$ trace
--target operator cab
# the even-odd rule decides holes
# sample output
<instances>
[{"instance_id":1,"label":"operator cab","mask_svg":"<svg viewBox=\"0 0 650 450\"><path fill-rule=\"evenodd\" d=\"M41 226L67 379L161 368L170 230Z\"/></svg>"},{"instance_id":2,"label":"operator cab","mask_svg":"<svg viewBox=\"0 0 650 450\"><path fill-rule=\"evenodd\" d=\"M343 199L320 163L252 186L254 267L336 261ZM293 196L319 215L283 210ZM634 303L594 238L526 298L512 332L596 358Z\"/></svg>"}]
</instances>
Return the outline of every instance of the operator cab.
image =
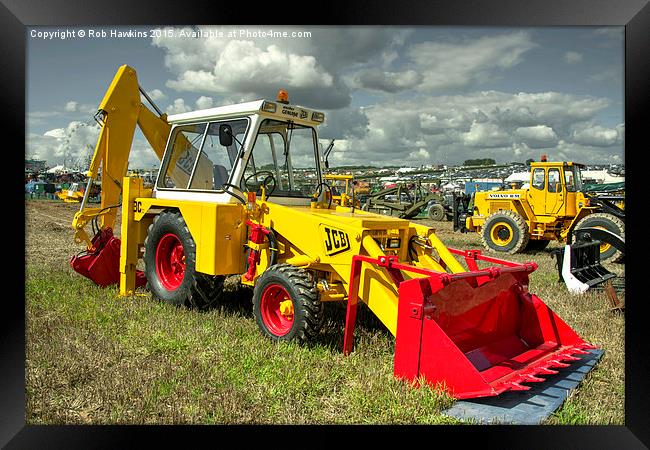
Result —
<instances>
[{"instance_id":1,"label":"operator cab","mask_svg":"<svg viewBox=\"0 0 650 450\"><path fill-rule=\"evenodd\" d=\"M316 127L324 121L324 113L286 104L286 95L282 90L277 102L262 100L173 115L168 118L172 128L155 186L154 196L158 198L222 202L243 201L246 192L256 192L259 196L262 191L276 203L290 205L309 205L315 193L324 193Z\"/></svg>"},{"instance_id":2,"label":"operator cab","mask_svg":"<svg viewBox=\"0 0 650 450\"><path fill-rule=\"evenodd\" d=\"M580 170L585 167L579 163L567 162L562 163L554 162L539 162L532 165L530 187L528 191L529 201L533 210L536 215L569 216L575 215L576 194L582 190L582 180Z\"/></svg>"}]
</instances>

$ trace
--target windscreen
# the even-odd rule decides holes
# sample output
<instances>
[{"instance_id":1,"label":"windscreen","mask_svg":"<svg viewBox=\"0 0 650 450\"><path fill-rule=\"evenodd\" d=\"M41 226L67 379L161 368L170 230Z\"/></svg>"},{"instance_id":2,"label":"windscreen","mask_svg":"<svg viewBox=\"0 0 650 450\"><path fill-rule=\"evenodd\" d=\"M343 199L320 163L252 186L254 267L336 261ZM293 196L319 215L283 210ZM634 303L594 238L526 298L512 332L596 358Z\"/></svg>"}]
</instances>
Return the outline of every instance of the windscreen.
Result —
<instances>
[{"instance_id":1,"label":"windscreen","mask_svg":"<svg viewBox=\"0 0 650 450\"><path fill-rule=\"evenodd\" d=\"M247 163L244 179L242 181L242 190L257 190L262 182L267 186L267 191L272 188L272 196L308 197L316 192L320 177L316 147L316 134L313 128L288 122L266 119L261 123L251 155Z\"/></svg>"}]
</instances>

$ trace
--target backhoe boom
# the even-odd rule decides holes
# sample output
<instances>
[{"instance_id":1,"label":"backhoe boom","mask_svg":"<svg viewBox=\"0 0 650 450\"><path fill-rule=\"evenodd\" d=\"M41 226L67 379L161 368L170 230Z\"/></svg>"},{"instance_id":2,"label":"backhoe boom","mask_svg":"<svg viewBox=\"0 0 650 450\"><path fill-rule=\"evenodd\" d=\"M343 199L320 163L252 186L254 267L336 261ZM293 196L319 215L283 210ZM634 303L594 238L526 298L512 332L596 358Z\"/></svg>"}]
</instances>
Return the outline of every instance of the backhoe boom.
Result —
<instances>
[{"instance_id":1,"label":"backhoe boom","mask_svg":"<svg viewBox=\"0 0 650 450\"><path fill-rule=\"evenodd\" d=\"M129 157L136 125L139 126L145 137L160 160L162 159L171 127L167 122L165 113L157 116L142 103L140 95L141 90L138 83L136 70L124 64L119 68L98 109L98 116L102 126L87 175L90 183L98 177L101 167L101 207L90 208L86 207L86 197L81 204L80 211L75 214L72 225L75 232L74 238L76 243L86 242L90 251L94 246L90 238L84 229L87 223L97 217L100 229L113 228L122 191L122 179L127 173Z\"/></svg>"}]
</instances>

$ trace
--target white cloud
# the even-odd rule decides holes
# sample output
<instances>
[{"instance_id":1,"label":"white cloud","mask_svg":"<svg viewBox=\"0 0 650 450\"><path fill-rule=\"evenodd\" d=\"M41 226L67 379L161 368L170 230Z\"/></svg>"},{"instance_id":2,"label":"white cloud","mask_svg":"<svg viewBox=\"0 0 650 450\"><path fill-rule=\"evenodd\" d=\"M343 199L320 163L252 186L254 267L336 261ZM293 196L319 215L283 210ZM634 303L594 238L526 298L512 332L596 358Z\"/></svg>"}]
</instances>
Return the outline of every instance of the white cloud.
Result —
<instances>
[{"instance_id":1,"label":"white cloud","mask_svg":"<svg viewBox=\"0 0 650 450\"><path fill-rule=\"evenodd\" d=\"M26 140L26 156L38 155L40 159L46 160L50 166L66 163L70 167L74 166L78 164L81 169L85 169L88 158L93 153L99 134L99 126L95 124L91 125L77 121L72 121L66 127L49 130L42 135L33 133L29 133Z\"/></svg>"},{"instance_id":2,"label":"white cloud","mask_svg":"<svg viewBox=\"0 0 650 450\"><path fill-rule=\"evenodd\" d=\"M377 90L391 93L413 88L417 86L423 79L422 75L413 70L408 70L400 72L391 72L383 71L378 68L371 68L362 70L356 73L350 81L353 87Z\"/></svg>"},{"instance_id":3,"label":"white cloud","mask_svg":"<svg viewBox=\"0 0 650 450\"><path fill-rule=\"evenodd\" d=\"M572 142L585 145L604 147L608 147L620 143L622 139L623 127L619 125L619 128L609 128L598 125L594 125L579 129L574 130L571 136Z\"/></svg>"},{"instance_id":4,"label":"white cloud","mask_svg":"<svg viewBox=\"0 0 650 450\"><path fill-rule=\"evenodd\" d=\"M523 142L532 147L547 147L556 143L558 138L553 128L545 125L536 125L538 126L519 127L514 131L515 136L521 138Z\"/></svg>"},{"instance_id":5,"label":"white cloud","mask_svg":"<svg viewBox=\"0 0 650 450\"><path fill-rule=\"evenodd\" d=\"M182 98L178 98L174 100L173 104L169 105L166 110L168 114L177 114L191 111L193 109L184 103L186 102Z\"/></svg>"},{"instance_id":6,"label":"white cloud","mask_svg":"<svg viewBox=\"0 0 650 450\"><path fill-rule=\"evenodd\" d=\"M548 92L528 93L523 92L515 94L495 91L485 91L457 95L421 95L403 99L386 99L362 110L363 118L354 135L346 134L344 146L338 139L347 122L328 124L327 137L337 138L330 161L337 164L351 164L400 165L412 158L421 148L429 153L429 161L450 164L462 163L466 158L489 157L501 162L522 161L531 158L539 159L540 153L552 154L561 139L566 144L572 144L572 133L580 124L589 123L596 124L596 115L610 105L607 99ZM589 149L589 162L608 160L610 154L622 154L622 145L617 143L610 147L580 147Z\"/></svg>"},{"instance_id":7,"label":"white cloud","mask_svg":"<svg viewBox=\"0 0 650 450\"><path fill-rule=\"evenodd\" d=\"M200 96L196 101L197 108L200 109L208 109L213 107L213 99L210 97L204 96Z\"/></svg>"},{"instance_id":8,"label":"white cloud","mask_svg":"<svg viewBox=\"0 0 650 450\"><path fill-rule=\"evenodd\" d=\"M437 42L425 42L412 46L408 53L423 77L423 81L419 88L426 91L465 87L472 84L485 82L500 70L511 68L521 62L523 54L536 47L527 32L516 32L493 36L487 36L476 39L453 43Z\"/></svg>"},{"instance_id":9,"label":"white cloud","mask_svg":"<svg viewBox=\"0 0 650 450\"><path fill-rule=\"evenodd\" d=\"M612 26L610 27L598 28L593 31L594 35L606 37L612 39L622 39L624 35L624 27L620 26Z\"/></svg>"},{"instance_id":10,"label":"white cloud","mask_svg":"<svg viewBox=\"0 0 650 450\"><path fill-rule=\"evenodd\" d=\"M573 51L569 51L564 54L564 58L567 63L570 64L575 64L583 61L583 55L580 53Z\"/></svg>"},{"instance_id":11,"label":"white cloud","mask_svg":"<svg viewBox=\"0 0 650 450\"><path fill-rule=\"evenodd\" d=\"M230 41L221 52L213 68L209 71L203 70L185 70L177 80L171 80L167 82L167 86L178 91L202 91L220 93L242 92L244 90L251 90L259 92L264 86L275 90L279 87L311 89L316 88L327 88L333 86L333 77L324 68L319 67L314 57L291 54L274 45L269 46L264 49L257 48L254 43L249 41Z\"/></svg>"},{"instance_id":12,"label":"white cloud","mask_svg":"<svg viewBox=\"0 0 650 450\"><path fill-rule=\"evenodd\" d=\"M616 82L620 83L622 79L624 71L624 66L611 66L603 69L599 72L591 74L588 78L588 81L597 82Z\"/></svg>"},{"instance_id":13,"label":"white cloud","mask_svg":"<svg viewBox=\"0 0 650 450\"><path fill-rule=\"evenodd\" d=\"M470 147L483 147L487 148L492 147L502 147L511 143L511 137L496 124L486 123L479 123L474 121L471 126L469 132L463 134L462 140L464 144Z\"/></svg>"},{"instance_id":14,"label":"white cloud","mask_svg":"<svg viewBox=\"0 0 650 450\"><path fill-rule=\"evenodd\" d=\"M431 158L429 153L425 148L421 148L416 151L409 153L409 159L414 160L416 160L422 163L429 162L427 161Z\"/></svg>"},{"instance_id":15,"label":"white cloud","mask_svg":"<svg viewBox=\"0 0 650 450\"><path fill-rule=\"evenodd\" d=\"M154 101L162 100L168 97L159 89L154 89L150 91L147 91L147 95Z\"/></svg>"},{"instance_id":16,"label":"white cloud","mask_svg":"<svg viewBox=\"0 0 650 450\"><path fill-rule=\"evenodd\" d=\"M73 112L77 111L78 103L79 102L74 101L70 101L66 103L64 110L68 112Z\"/></svg>"},{"instance_id":17,"label":"white cloud","mask_svg":"<svg viewBox=\"0 0 650 450\"><path fill-rule=\"evenodd\" d=\"M311 32L318 37L311 39L233 38L212 38L190 39L161 37L153 39L152 44L165 50L165 64L176 77L167 81L166 86L180 92L194 92L204 94L216 94L224 96L252 96L256 98L275 98L279 88L288 89L293 104L318 105L323 109L344 107L350 103L351 98L347 87L332 71L359 58L364 52L380 52L386 44L388 33L351 32L347 31L335 33L332 29L315 29ZM198 27L207 31L218 31L219 27ZM358 38L345 41L344 36L354 36ZM386 36L374 41L370 37ZM227 34L230 28L221 28ZM285 29L279 26L278 31Z\"/></svg>"},{"instance_id":18,"label":"white cloud","mask_svg":"<svg viewBox=\"0 0 650 450\"><path fill-rule=\"evenodd\" d=\"M56 139L64 139L66 133L66 129L60 128L46 131L44 134L44 136L52 137Z\"/></svg>"}]
</instances>

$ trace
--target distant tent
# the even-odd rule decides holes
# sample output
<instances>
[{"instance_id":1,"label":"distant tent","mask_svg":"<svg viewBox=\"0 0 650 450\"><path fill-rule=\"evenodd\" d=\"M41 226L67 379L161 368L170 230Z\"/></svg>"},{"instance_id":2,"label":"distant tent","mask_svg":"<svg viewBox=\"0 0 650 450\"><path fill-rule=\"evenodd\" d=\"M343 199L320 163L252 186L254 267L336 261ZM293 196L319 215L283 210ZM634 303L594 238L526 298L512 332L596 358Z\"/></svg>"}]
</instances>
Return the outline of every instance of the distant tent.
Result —
<instances>
[{"instance_id":1,"label":"distant tent","mask_svg":"<svg viewBox=\"0 0 650 450\"><path fill-rule=\"evenodd\" d=\"M506 183L517 182L525 182L529 181L530 177L530 172L514 172L504 180Z\"/></svg>"},{"instance_id":2,"label":"distant tent","mask_svg":"<svg viewBox=\"0 0 650 450\"><path fill-rule=\"evenodd\" d=\"M59 173L67 172L66 167L65 169L64 165L58 165L54 167L48 170L47 169L47 173L52 173L50 174Z\"/></svg>"}]
</instances>

